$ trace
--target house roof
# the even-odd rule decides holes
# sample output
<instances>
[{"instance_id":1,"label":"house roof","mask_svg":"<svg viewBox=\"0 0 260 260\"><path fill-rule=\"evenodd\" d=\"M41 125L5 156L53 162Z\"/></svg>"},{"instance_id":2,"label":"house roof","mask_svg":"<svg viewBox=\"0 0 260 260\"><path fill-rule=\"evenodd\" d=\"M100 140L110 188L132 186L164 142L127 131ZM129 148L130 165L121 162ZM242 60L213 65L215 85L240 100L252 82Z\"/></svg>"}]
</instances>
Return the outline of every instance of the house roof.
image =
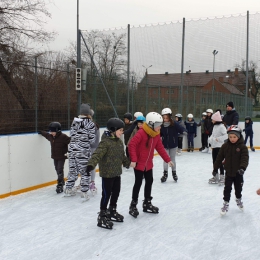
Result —
<instances>
[{"instance_id":1,"label":"house roof","mask_svg":"<svg viewBox=\"0 0 260 260\"><path fill-rule=\"evenodd\" d=\"M171 86L175 87L181 85L181 73L175 73L171 74L147 74L147 79L146 78L146 74L140 83L146 84L146 79L147 83L150 87L155 86L155 87L162 86ZM183 74L183 86L201 87L205 86L213 77L213 72L202 72L194 73L191 72ZM232 72L214 72L214 78L222 83L228 83L232 85L245 85L246 77L243 72L237 71L236 76L234 71Z\"/></svg>"},{"instance_id":2,"label":"house roof","mask_svg":"<svg viewBox=\"0 0 260 260\"><path fill-rule=\"evenodd\" d=\"M235 94L244 96L242 95L244 95L238 88L231 84L227 83L222 83L220 82L224 87L232 93Z\"/></svg>"}]
</instances>

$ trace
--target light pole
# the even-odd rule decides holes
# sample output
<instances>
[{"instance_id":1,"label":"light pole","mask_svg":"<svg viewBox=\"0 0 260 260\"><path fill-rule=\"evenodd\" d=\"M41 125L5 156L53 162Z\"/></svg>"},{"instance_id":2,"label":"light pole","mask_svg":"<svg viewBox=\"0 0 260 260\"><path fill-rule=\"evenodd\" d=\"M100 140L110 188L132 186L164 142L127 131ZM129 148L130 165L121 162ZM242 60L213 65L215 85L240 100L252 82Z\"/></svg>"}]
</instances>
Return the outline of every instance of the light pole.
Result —
<instances>
[{"instance_id":1,"label":"light pole","mask_svg":"<svg viewBox=\"0 0 260 260\"><path fill-rule=\"evenodd\" d=\"M146 79L146 106L145 111L146 115L148 112L148 89L147 80L148 70L147 72L148 68L152 67L152 65L151 65L147 67L146 68L143 64L142 66L146 69L145 75Z\"/></svg>"},{"instance_id":2,"label":"light pole","mask_svg":"<svg viewBox=\"0 0 260 260\"><path fill-rule=\"evenodd\" d=\"M214 81L215 79L215 57L218 53L219 52L215 50L212 52L214 57L213 60L213 76L212 91L212 104L213 102L213 93L215 89Z\"/></svg>"}]
</instances>

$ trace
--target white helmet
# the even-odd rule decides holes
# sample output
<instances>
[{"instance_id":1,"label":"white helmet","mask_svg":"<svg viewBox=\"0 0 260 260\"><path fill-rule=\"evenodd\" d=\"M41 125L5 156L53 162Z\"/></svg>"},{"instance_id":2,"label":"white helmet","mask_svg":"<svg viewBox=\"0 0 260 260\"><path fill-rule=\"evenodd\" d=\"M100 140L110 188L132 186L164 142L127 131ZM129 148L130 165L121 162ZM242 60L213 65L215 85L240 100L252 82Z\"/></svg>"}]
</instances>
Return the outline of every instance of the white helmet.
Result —
<instances>
[{"instance_id":1,"label":"white helmet","mask_svg":"<svg viewBox=\"0 0 260 260\"><path fill-rule=\"evenodd\" d=\"M207 116L207 114L208 113L204 112L203 111L202 116Z\"/></svg>"},{"instance_id":2,"label":"white helmet","mask_svg":"<svg viewBox=\"0 0 260 260\"><path fill-rule=\"evenodd\" d=\"M187 118L193 118L193 114L189 114L188 113Z\"/></svg>"},{"instance_id":3,"label":"white helmet","mask_svg":"<svg viewBox=\"0 0 260 260\"><path fill-rule=\"evenodd\" d=\"M143 116L143 113L141 112L135 112L134 115L135 119L136 118L139 116Z\"/></svg>"},{"instance_id":4,"label":"white helmet","mask_svg":"<svg viewBox=\"0 0 260 260\"><path fill-rule=\"evenodd\" d=\"M206 112L209 113L213 114L213 110L211 109L207 109Z\"/></svg>"},{"instance_id":5,"label":"white helmet","mask_svg":"<svg viewBox=\"0 0 260 260\"><path fill-rule=\"evenodd\" d=\"M162 125L163 121L163 120L162 116L158 113L154 112L151 112L146 115L146 121L147 125L153 129L161 125Z\"/></svg>"},{"instance_id":6,"label":"white helmet","mask_svg":"<svg viewBox=\"0 0 260 260\"><path fill-rule=\"evenodd\" d=\"M164 108L161 113L161 115L165 115L169 114L172 115L172 112L170 108Z\"/></svg>"},{"instance_id":7,"label":"white helmet","mask_svg":"<svg viewBox=\"0 0 260 260\"><path fill-rule=\"evenodd\" d=\"M228 127L227 132L229 134L233 133L239 137L240 138L242 131L242 129L237 125L230 125L232 126Z\"/></svg>"},{"instance_id":8,"label":"white helmet","mask_svg":"<svg viewBox=\"0 0 260 260\"><path fill-rule=\"evenodd\" d=\"M175 117L182 118L183 116L179 113L175 115Z\"/></svg>"}]
</instances>

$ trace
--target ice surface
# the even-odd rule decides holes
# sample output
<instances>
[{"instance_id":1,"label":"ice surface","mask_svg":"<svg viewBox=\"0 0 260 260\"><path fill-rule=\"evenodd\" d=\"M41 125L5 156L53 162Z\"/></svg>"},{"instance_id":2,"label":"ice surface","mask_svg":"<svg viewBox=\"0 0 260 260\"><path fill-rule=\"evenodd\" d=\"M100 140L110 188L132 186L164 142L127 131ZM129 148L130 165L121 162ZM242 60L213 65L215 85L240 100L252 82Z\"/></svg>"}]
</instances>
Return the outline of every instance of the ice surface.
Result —
<instances>
[{"instance_id":1,"label":"ice surface","mask_svg":"<svg viewBox=\"0 0 260 260\"><path fill-rule=\"evenodd\" d=\"M115 223L113 230L108 230L97 227L97 216L101 194L101 180L97 175L96 179L98 194L82 204L79 193L77 196L64 198L62 194L56 194L54 186L45 188L0 200L0 259L4 260L65 259L163 259L195 259L199 260L210 259L256 259L260 260L260 249L259 245L260 235L260 196L256 196L256 189L260 187L260 170L259 150L254 153L250 151L250 164L245 174L245 182L243 190L243 200L245 209L243 213L236 207L234 192L232 191L229 211L226 216L220 217L220 211L222 200L223 186L213 185L208 184L208 180L211 176L212 166L211 154L204 154L197 151L193 153L185 152L177 158L177 173L179 177L178 183L174 183L171 174L166 183L161 184L160 179L162 175L162 160L158 155L154 159L154 181L152 195L154 205L159 207L160 214L142 213L143 185L141 190L138 207L140 214L136 220L128 214L128 209L131 199L131 194L134 181L133 169L124 170L122 177L122 186L118 204L118 212L125 216L125 223Z\"/></svg>"}]
</instances>

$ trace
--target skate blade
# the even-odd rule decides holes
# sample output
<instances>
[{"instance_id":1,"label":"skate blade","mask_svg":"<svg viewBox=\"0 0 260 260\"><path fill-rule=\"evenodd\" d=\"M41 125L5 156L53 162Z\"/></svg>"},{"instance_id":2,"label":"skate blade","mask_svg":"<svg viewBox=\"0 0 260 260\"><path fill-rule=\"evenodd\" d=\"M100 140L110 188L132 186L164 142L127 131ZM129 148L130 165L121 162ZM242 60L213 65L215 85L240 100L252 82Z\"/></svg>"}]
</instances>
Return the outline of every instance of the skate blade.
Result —
<instances>
[{"instance_id":1,"label":"skate blade","mask_svg":"<svg viewBox=\"0 0 260 260\"><path fill-rule=\"evenodd\" d=\"M143 210L143 212L148 213L154 214L158 214L160 212L158 211L154 212L156 211Z\"/></svg>"},{"instance_id":2,"label":"skate blade","mask_svg":"<svg viewBox=\"0 0 260 260\"><path fill-rule=\"evenodd\" d=\"M100 224L98 222L97 226L105 229L110 229L110 231L113 227L113 225L109 226Z\"/></svg>"},{"instance_id":3,"label":"skate blade","mask_svg":"<svg viewBox=\"0 0 260 260\"><path fill-rule=\"evenodd\" d=\"M135 218L137 218L139 214L139 212L136 214L130 213L129 211L129 214Z\"/></svg>"},{"instance_id":4,"label":"skate blade","mask_svg":"<svg viewBox=\"0 0 260 260\"><path fill-rule=\"evenodd\" d=\"M122 219L116 219L110 218L110 221L117 222L124 222L124 220Z\"/></svg>"}]
</instances>

